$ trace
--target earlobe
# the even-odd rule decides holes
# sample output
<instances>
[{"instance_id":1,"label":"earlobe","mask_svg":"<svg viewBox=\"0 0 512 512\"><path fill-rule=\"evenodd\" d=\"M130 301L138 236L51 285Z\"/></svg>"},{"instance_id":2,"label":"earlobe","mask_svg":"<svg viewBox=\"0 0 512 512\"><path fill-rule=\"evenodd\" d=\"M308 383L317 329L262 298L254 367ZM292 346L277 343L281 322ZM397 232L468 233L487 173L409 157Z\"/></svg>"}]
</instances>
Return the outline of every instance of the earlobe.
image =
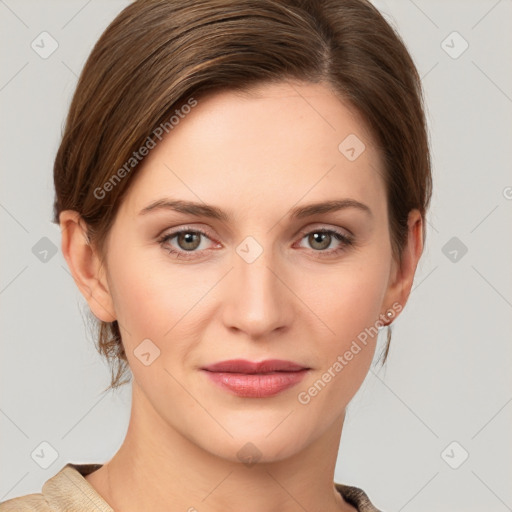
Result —
<instances>
[{"instance_id":1,"label":"earlobe","mask_svg":"<svg viewBox=\"0 0 512 512\"><path fill-rule=\"evenodd\" d=\"M71 210L65 210L60 213L59 219L62 237L61 248L75 283L86 300L93 314L101 321L110 322L116 320L112 299L105 274L102 270L99 256L89 241L83 220L78 212Z\"/></svg>"},{"instance_id":2,"label":"earlobe","mask_svg":"<svg viewBox=\"0 0 512 512\"><path fill-rule=\"evenodd\" d=\"M392 275L389 285L384 304L389 310L393 309L399 312L404 308L411 291L418 262L423 251L423 222L421 213L416 209L409 211L408 224L408 238L402 254L402 262L398 269L398 262L394 262ZM393 305L397 305L396 309Z\"/></svg>"}]
</instances>

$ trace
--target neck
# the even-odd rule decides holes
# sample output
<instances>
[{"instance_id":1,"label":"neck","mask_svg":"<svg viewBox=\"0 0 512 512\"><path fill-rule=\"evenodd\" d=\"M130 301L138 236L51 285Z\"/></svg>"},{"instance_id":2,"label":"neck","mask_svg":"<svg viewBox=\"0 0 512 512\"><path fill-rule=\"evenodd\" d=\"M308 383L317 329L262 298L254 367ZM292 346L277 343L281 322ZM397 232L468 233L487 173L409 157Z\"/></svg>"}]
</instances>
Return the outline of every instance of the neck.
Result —
<instances>
[{"instance_id":1,"label":"neck","mask_svg":"<svg viewBox=\"0 0 512 512\"><path fill-rule=\"evenodd\" d=\"M205 450L163 420L154 410L144 393L133 383L132 412L126 437L120 449L105 467L107 477L108 503L117 511L129 512L141 510L151 510L155 512L186 510L192 512L236 511L257 512L264 510L270 512L282 512L312 510L337 511L354 511L334 488L334 473L342 428L345 414L339 417L328 430L323 433L303 450L285 459L251 463L248 458L231 460L212 452L220 447L208 447L211 451ZM245 448L241 452L256 456L257 450L253 445L241 443Z\"/></svg>"}]
</instances>

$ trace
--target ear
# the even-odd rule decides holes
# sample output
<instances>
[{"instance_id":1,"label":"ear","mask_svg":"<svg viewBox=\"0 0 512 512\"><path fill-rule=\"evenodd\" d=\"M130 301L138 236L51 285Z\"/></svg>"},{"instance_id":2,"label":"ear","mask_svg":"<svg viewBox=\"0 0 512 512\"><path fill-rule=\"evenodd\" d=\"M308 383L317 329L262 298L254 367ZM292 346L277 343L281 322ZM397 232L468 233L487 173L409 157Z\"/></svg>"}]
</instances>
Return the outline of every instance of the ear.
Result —
<instances>
[{"instance_id":1,"label":"ear","mask_svg":"<svg viewBox=\"0 0 512 512\"><path fill-rule=\"evenodd\" d=\"M423 251L423 224L421 214L417 209L409 211L408 222L408 232L407 243L403 250L401 267L397 261L393 261L388 287L383 304L393 315L387 317L387 324L391 323L405 306L410 294L418 262ZM396 308L391 306L396 304Z\"/></svg>"},{"instance_id":2,"label":"ear","mask_svg":"<svg viewBox=\"0 0 512 512\"><path fill-rule=\"evenodd\" d=\"M94 248L90 245L86 230L85 223L78 212L71 210L65 210L60 213L59 220L62 238L61 248L73 278L80 291L87 301L92 312L100 321L109 322L116 320L112 299L104 270L101 265L100 259Z\"/></svg>"}]
</instances>

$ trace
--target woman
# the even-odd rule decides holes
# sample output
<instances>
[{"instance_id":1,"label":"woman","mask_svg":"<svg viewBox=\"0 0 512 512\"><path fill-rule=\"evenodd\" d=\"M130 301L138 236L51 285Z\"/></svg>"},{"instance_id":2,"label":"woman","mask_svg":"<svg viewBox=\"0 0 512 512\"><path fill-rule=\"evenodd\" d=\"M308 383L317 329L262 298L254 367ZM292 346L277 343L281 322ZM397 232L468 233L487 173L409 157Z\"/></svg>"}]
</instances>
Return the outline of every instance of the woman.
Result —
<instances>
[{"instance_id":1,"label":"woman","mask_svg":"<svg viewBox=\"0 0 512 512\"><path fill-rule=\"evenodd\" d=\"M138 0L123 10L101 36L85 65L74 96L54 168L55 193L54 220L62 227L62 250L75 281L98 322L98 348L112 363L112 388L121 385L126 372L133 374L131 415L127 435L119 451L105 464L68 464L43 485L43 491L0 503L0 510L123 510L378 511L362 489L332 482L346 407L361 385L373 359L379 330L388 325L387 357L390 339L389 326L406 304L425 239L424 225L431 194L431 172L421 88L417 71L401 39L367 0L194 0Z\"/></svg>"}]
</instances>

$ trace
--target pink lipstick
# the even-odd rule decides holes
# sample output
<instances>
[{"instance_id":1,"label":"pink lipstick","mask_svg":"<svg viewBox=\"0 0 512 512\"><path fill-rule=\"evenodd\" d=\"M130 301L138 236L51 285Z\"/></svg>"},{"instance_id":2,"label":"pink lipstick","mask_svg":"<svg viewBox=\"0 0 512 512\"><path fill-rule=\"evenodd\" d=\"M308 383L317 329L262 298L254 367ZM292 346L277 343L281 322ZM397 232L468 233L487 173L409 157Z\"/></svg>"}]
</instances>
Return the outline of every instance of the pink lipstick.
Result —
<instances>
[{"instance_id":1,"label":"pink lipstick","mask_svg":"<svg viewBox=\"0 0 512 512\"><path fill-rule=\"evenodd\" d=\"M239 359L219 362L202 368L205 373L214 383L238 396L250 398L263 398L273 396L297 384L303 379L310 368L288 361L275 359L257 362Z\"/></svg>"}]
</instances>

